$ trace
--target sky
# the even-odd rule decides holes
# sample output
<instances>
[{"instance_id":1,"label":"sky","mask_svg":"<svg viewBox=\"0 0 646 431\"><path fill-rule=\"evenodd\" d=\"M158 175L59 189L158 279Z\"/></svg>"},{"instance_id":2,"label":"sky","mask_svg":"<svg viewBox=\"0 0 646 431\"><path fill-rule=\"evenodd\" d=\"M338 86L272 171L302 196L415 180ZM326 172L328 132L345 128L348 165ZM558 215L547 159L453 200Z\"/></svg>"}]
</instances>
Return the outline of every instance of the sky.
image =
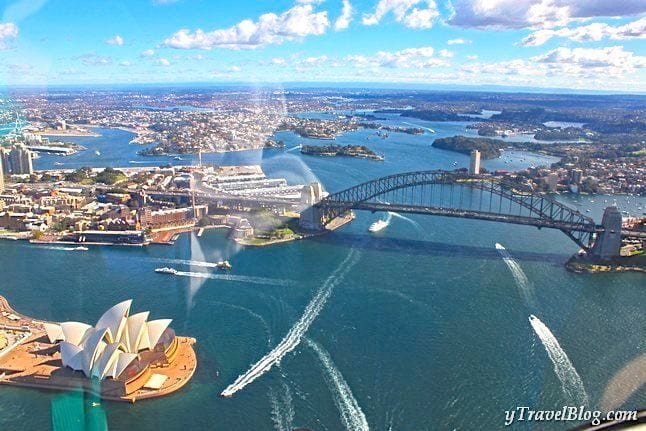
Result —
<instances>
[{"instance_id":1,"label":"sky","mask_svg":"<svg viewBox=\"0 0 646 431\"><path fill-rule=\"evenodd\" d=\"M482 85L640 92L646 91L646 0L232 0L0 0L0 85L116 84L139 83L280 83L295 82L457 85Z\"/></svg>"}]
</instances>

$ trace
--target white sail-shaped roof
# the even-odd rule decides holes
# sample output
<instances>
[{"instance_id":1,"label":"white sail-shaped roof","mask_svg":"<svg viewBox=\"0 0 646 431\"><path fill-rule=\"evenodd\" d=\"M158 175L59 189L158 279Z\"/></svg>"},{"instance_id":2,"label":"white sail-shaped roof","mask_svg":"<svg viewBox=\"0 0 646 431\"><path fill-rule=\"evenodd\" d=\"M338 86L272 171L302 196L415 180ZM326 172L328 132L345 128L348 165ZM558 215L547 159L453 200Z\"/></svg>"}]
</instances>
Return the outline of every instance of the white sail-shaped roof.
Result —
<instances>
[{"instance_id":1,"label":"white sail-shaped roof","mask_svg":"<svg viewBox=\"0 0 646 431\"><path fill-rule=\"evenodd\" d=\"M84 357L83 370L86 376L90 377L91 371L95 361L103 351L107 345L103 340L108 332L107 327L102 329L98 329L89 336L83 347Z\"/></svg>"},{"instance_id":2,"label":"white sail-shaped roof","mask_svg":"<svg viewBox=\"0 0 646 431\"><path fill-rule=\"evenodd\" d=\"M157 344L161 336L166 329L172 321L172 319L158 319L147 323L148 330L149 344L149 348L153 349Z\"/></svg>"},{"instance_id":3,"label":"white sail-shaped roof","mask_svg":"<svg viewBox=\"0 0 646 431\"><path fill-rule=\"evenodd\" d=\"M101 355L95 362L92 368L92 377L97 377L103 379L109 372L111 368L114 368L114 365L117 361L119 356L123 351L119 349L122 347L121 343L117 342L106 346Z\"/></svg>"},{"instance_id":4,"label":"white sail-shaped roof","mask_svg":"<svg viewBox=\"0 0 646 431\"><path fill-rule=\"evenodd\" d=\"M58 341L64 341L65 337L61 326L57 324L48 323L44 323L45 330L48 337L50 343L54 343Z\"/></svg>"},{"instance_id":5,"label":"white sail-shaped roof","mask_svg":"<svg viewBox=\"0 0 646 431\"><path fill-rule=\"evenodd\" d=\"M147 321L149 316L149 312L141 312L128 317L127 322L127 327L124 333L125 337L122 337L122 340L127 347L126 351L132 353L136 353L141 350L145 349L149 347L149 343L147 327ZM141 342L145 339L145 342Z\"/></svg>"},{"instance_id":6,"label":"white sail-shaped roof","mask_svg":"<svg viewBox=\"0 0 646 431\"><path fill-rule=\"evenodd\" d=\"M83 371L83 350L78 346L63 340L60 344L61 360L63 365L71 368L76 371Z\"/></svg>"},{"instance_id":7,"label":"white sail-shaped roof","mask_svg":"<svg viewBox=\"0 0 646 431\"><path fill-rule=\"evenodd\" d=\"M98 329L106 328L109 329L109 342L115 342L120 340L125 326L132 300L127 300L113 306L102 315L95 326Z\"/></svg>"},{"instance_id":8,"label":"white sail-shaped roof","mask_svg":"<svg viewBox=\"0 0 646 431\"><path fill-rule=\"evenodd\" d=\"M87 377L95 377L101 379L108 377L118 378L131 363L137 358L140 351L147 349L152 349L158 344L161 337L173 319L161 319L148 322L149 312L142 312L129 316L132 300L126 300L112 307L104 313L98 321L95 327L79 322L65 322L60 325L45 323L45 329L50 342L60 341L61 358L63 365L78 371L83 371Z\"/></svg>"},{"instance_id":9,"label":"white sail-shaped roof","mask_svg":"<svg viewBox=\"0 0 646 431\"><path fill-rule=\"evenodd\" d=\"M92 326L79 322L65 322L61 324L62 331L64 336L64 340L77 346L81 345L88 334L88 331L93 330Z\"/></svg>"},{"instance_id":10,"label":"white sail-shaped roof","mask_svg":"<svg viewBox=\"0 0 646 431\"><path fill-rule=\"evenodd\" d=\"M128 366L134 360L139 356L133 353L123 353L119 356L116 368L114 373L113 378L118 378Z\"/></svg>"}]
</instances>

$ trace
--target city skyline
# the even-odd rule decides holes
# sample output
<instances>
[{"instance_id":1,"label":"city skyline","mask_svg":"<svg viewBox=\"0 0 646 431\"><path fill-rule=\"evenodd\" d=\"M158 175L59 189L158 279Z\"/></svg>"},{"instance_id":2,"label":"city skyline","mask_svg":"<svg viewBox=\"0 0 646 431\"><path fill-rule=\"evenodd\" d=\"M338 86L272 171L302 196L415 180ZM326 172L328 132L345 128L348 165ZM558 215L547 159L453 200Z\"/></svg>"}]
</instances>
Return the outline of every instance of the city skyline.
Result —
<instances>
[{"instance_id":1,"label":"city skyline","mask_svg":"<svg viewBox=\"0 0 646 431\"><path fill-rule=\"evenodd\" d=\"M637 1L616 2L565 0L479 1L387 0L308 0L265 2L237 2L226 7L199 0L154 0L87 5L79 1L6 1L0 22L0 84L12 86L27 85L157 83L266 83L297 82L499 86L645 92L646 51L643 40L646 35L646 5Z\"/></svg>"}]
</instances>

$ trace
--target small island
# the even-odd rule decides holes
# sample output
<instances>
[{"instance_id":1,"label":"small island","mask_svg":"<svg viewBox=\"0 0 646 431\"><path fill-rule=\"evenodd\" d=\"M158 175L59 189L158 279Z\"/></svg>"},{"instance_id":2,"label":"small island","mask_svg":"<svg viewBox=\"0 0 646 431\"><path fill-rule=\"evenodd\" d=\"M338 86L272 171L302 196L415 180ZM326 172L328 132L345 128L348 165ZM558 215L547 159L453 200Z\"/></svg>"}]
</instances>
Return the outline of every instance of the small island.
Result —
<instances>
[{"instance_id":1,"label":"small island","mask_svg":"<svg viewBox=\"0 0 646 431\"><path fill-rule=\"evenodd\" d=\"M360 158L382 161L385 159L383 155L379 155L367 147L362 145L347 145L345 146L337 145L315 146L309 145L303 145L301 149L301 153L306 155L327 156L333 157L340 156Z\"/></svg>"},{"instance_id":2,"label":"small island","mask_svg":"<svg viewBox=\"0 0 646 431\"><path fill-rule=\"evenodd\" d=\"M439 138L434 140L432 146L438 148L465 154L470 154L472 150L479 150L483 159L489 159L496 158L501 156L501 150L510 144L501 140L486 138L458 136L452 136L454 137Z\"/></svg>"}]
</instances>

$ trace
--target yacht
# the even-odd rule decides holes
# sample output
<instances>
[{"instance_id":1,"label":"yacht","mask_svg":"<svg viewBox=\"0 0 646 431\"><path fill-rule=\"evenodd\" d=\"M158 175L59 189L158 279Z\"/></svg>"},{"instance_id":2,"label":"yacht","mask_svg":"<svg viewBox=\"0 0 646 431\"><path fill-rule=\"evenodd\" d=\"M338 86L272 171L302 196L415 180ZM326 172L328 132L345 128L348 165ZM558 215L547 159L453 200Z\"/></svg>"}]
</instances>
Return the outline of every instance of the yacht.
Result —
<instances>
[{"instance_id":1,"label":"yacht","mask_svg":"<svg viewBox=\"0 0 646 431\"><path fill-rule=\"evenodd\" d=\"M389 223L386 221L381 219L371 224L368 230L372 233L378 232L382 230L387 227Z\"/></svg>"},{"instance_id":2,"label":"yacht","mask_svg":"<svg viewBox=\"0 0 646 431\"><path fill-rule=\"evenodd\" d=\"M216 263L216 267L219 269L228 270L232 269L232 266L228 260L223 260L225 261L219 261Z\"/></svg>"},{"instance_id":3,"label":"yacht","mask_svg":"<svg viewBox=\"0 0 646 431\"><path fill-rule=\"evenodd\" d=\"M168 274L173 275L177 275L178 271L176 269L167 267L164 267L160 268L156 268L155 271L157 273Z\"/></svg>"}]
</instances>

